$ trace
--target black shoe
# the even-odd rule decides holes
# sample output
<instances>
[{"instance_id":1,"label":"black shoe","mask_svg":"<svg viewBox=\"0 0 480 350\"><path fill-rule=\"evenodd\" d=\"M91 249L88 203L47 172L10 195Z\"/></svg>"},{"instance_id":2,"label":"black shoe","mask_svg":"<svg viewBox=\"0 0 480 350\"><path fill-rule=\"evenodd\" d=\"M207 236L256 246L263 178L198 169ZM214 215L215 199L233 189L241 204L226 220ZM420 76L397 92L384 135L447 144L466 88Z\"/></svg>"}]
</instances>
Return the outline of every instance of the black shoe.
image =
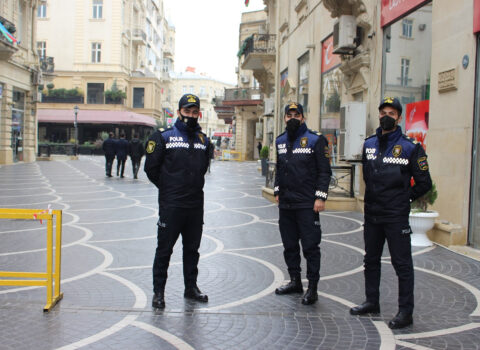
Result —
<instances>
[{"instance_id":1,"label":"black shoe","mask_svg":"<svg viewBox=\"0 0 480 350\"><path fill-rule=\"evenodd\" d=\"M202 293L197 286L193 286L195 287L190 287L185 289L184 296L186 298L201 302L208 302L208 297L207 295Z\"/></svg>"},{"instance_id":2,"label":"black shoe","mask_svg":"<svg viewBox=\"0 0 480 350\"><path fill-rule=\"evenodd\" d=\"M281 295L295 293L303 293L303 287L300 276L294 276L289 283L276 289L274 294Z\"/></svg>"},{"instance_id":3,"label":"black shoe","mask_svg":"<svg viewBox=\"0 0 480 350\"><path fill-rule=\"evenodd\" d=\"M107 177L112 177L112 175L110 174L106 174Z\"/></svg>"},{"instance_id":4,"label":"black shoe","mask_svg":"<svg viewBox=\"0 0 480 350\"><path fill-rule=\"evenodd\" d=\"M388 327L391 329L398 329L406 327L412 324L413 324L413 320L412 313L410 313L403 311L399 311L395 317L388 323Z\"/></svg>"},{"instance_id":5,"label":"black shoe","mask_svg":"<svg viewBox=\"0 0 480 350\"><path fill-rule=\"evenodd\" d=\"M135 174L134 179L138 179L138 178Z\"/></svg>"},{"instance_id":6,"label":"black shoe","mask_svg":"<svg viewBox=\"0 0 480 350\"><path fill-rule=\"evenodd\" d=\"M313 304L318 300L317 285L318 282L313 282L315 283L310 282L307 290L305 294L303 295L302 300L302 304L305 305L309 305Z\"/></svg>"},{"instance_id":7,"label":"black shoe","mask_svg":"<svg viewBox=\"0 0 480 350\"><path fill-rule=\"evenodd\" d=\"M152 307L155 308L159 309L163 309L165 308L164 293L155 293L152 300Z\"/></svg>"},{"instance_id":8,"label":"black shoe","mask_svg":"<svg viewBox=\"0 0 480 350\"><path fill-rule=\"evenodd\" d=\"M124 175L119 176L122 178L124 178Z\"/></svg>"},{"instance_id":9,"label":"black shoe","mask_svg":"<svg viewBox=\"0 0 480 350\"><path fill-rule=\"evenodd\" d=\"M350 309L350 314L353 315L364 315L369 313L376 314L380 313L380 307L378 303L375 303L367 301L363 303Z\"/></svg>"}]
</instances>

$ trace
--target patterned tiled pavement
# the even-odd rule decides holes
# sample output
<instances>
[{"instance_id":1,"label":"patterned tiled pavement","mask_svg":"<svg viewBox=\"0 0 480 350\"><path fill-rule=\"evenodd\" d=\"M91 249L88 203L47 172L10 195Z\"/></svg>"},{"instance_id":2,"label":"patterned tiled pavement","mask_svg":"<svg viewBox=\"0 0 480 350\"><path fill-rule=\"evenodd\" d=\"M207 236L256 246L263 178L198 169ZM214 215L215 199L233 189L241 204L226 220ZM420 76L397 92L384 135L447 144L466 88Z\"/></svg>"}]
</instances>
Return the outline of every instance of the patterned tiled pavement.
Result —
<instances>
[{"instance_id":1,"label":"patterned tiled pavement","mask_svg":"<svg viewBox=\"0 0 480 350\"><path fill-rule=\"evenodd\" d=\"M321 279L319 286L319 302L311 307L302 305L298 296L276 296L273 290L287 279L277 223L279 209L261 196L262 177L258 173L255 163L214 162L205 187L205 222L199 267L199 287L210 296L207 305L184 300L180 239L175 248L166 289L166 310L157 312L150 308L152 294L151 268L156 240L157 192L142 173L139 180L132 180L129 163L125 178L104 178L103 157L83 157L75 161L58 161L0 166L0 208L51 208L63 210L62 287L64 298L50 313L42 313L46 298L45 287L0 287L0 349L225 349L479 349L480 340L480 263L437 246L424 249L415 248L414 260L416 272L414 325L403 330L391 331L386 325L396 312L397 280L385 249L381 290L381 314L376 317L354 317L349 315L348 308L363 301L363 258L362 214L354 212L326 212L321 215L323 233ZM45 271L45 224L37 221L0 220L0 271Z\"/></svg>"}]
</instances>

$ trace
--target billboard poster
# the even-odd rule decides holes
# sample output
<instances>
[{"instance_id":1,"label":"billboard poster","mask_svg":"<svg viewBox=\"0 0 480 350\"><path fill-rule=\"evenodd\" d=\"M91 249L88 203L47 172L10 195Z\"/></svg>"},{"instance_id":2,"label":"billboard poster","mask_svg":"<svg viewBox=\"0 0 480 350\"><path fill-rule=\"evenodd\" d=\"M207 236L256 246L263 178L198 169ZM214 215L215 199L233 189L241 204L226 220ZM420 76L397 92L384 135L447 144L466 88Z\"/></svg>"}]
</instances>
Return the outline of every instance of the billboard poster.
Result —
<instances>
[{"instance_id":1,"label":"billboard poster","mask_svg":"<svg viewBox=\"0 0 480 350\"><path fill-rule=\"evenodd\" d=\"M473 24L474 28L473 27L473 32L476 33L480 32L480 0L474 0L474 20Z\"/></svg>"},{"instance_id":2,"label":"billboard poster","mask_svg":"<svg viewBox=\"0 0 480 350\"><path fill-rule=\"evenodd\" d=\"M381 26L383 27L391 23L395 20L409 12L415 9L421 5L430 1L422 0L381 0Z\"/></svg>"},{"instance_id":3,"label":"billboard poster","mask_svg":"<svg viewBox=\"0 0 480 350\"><path fill-rule=\"evenodd\" d=\"M406 104L405 121L406 135L420 142L424 149L426 149L426 145L425 138L428 130L429 112L429 100L420 101Z\"/></svg>"},{"instance_id":4,"label":"billboard poster","mask_svg":"<svg viewBox=\"0 0 480 350\"><path fill-rule=\"evenodd\" d=\"M337 67L340 63L341 65L341 60L340 55L334 54L333 53L333 34L326 39L326 40L322 42L322 57L321 72L324 73L331 70L331 69Z\"/></svg>"}]
</instances>

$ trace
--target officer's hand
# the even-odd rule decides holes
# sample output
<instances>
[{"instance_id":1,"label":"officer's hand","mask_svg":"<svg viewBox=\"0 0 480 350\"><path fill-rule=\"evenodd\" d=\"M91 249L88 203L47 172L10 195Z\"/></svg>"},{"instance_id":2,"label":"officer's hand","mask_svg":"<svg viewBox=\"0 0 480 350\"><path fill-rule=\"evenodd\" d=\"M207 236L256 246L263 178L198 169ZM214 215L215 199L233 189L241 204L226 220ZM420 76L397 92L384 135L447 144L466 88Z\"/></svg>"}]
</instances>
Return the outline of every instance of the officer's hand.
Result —
<instances>
[{"instance_id":1,"label":"officer's hand","mask_svg":"<svg viewBox=\"0 0 480 350\"><path fill-rule=\"evenodd\" d=\"M276 202L279 203L279 197L277 194L275 197Z\"/></svg>"},{"instance_id":2,"label":"officer's hand","mask_svg":"<svg viewBox=\"0 0 480 350\"><path fill-rule=\"evenodd\" d=\"M317 213L325 210L325 201L324 201L320 199L316 199L315 201L313 210Z\"/></svg>"}]
</instances>

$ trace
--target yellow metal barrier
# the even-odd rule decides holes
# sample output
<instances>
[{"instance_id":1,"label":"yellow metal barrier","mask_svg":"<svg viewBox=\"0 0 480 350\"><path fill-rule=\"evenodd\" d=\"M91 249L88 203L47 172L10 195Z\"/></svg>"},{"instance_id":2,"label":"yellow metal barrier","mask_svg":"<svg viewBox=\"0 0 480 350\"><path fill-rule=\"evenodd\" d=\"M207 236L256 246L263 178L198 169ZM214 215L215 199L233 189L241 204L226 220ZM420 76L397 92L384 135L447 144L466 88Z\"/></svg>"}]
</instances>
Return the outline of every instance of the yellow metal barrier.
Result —
<instances>
[{"instance_id":1,"label":"yellow metal barrier","mask_svg":"<svg viewBox=\"0 0 480 350\"><path fill-rule=\"evenodd\" d=\"M46 273L36 272L22 272L0 271L0 277L7 277L11 279L0 279L0 285L7 286L46 286L47 290L47 303L42 311L47 312L59 302L63 297L63 293L60 292L61 251L62 219L62 210L22 209L0 208L0 219L47 220L47 269ZM56 236L55 245L55 260L53 254L53 219L55 215ZM14 278L24 278L22 279L13 279Z\"/></svg>"},{"instance_id":2,"label":"yellow metal barrier","mask_svg":"<svg viewBox=\"0 0 480 350\"><path fill-rule=\"evenodd\" d=\"M242 153L237 151L226 150L222 150L222 156L221 160L243 161Z\"/></svg>"}]
</instances>

